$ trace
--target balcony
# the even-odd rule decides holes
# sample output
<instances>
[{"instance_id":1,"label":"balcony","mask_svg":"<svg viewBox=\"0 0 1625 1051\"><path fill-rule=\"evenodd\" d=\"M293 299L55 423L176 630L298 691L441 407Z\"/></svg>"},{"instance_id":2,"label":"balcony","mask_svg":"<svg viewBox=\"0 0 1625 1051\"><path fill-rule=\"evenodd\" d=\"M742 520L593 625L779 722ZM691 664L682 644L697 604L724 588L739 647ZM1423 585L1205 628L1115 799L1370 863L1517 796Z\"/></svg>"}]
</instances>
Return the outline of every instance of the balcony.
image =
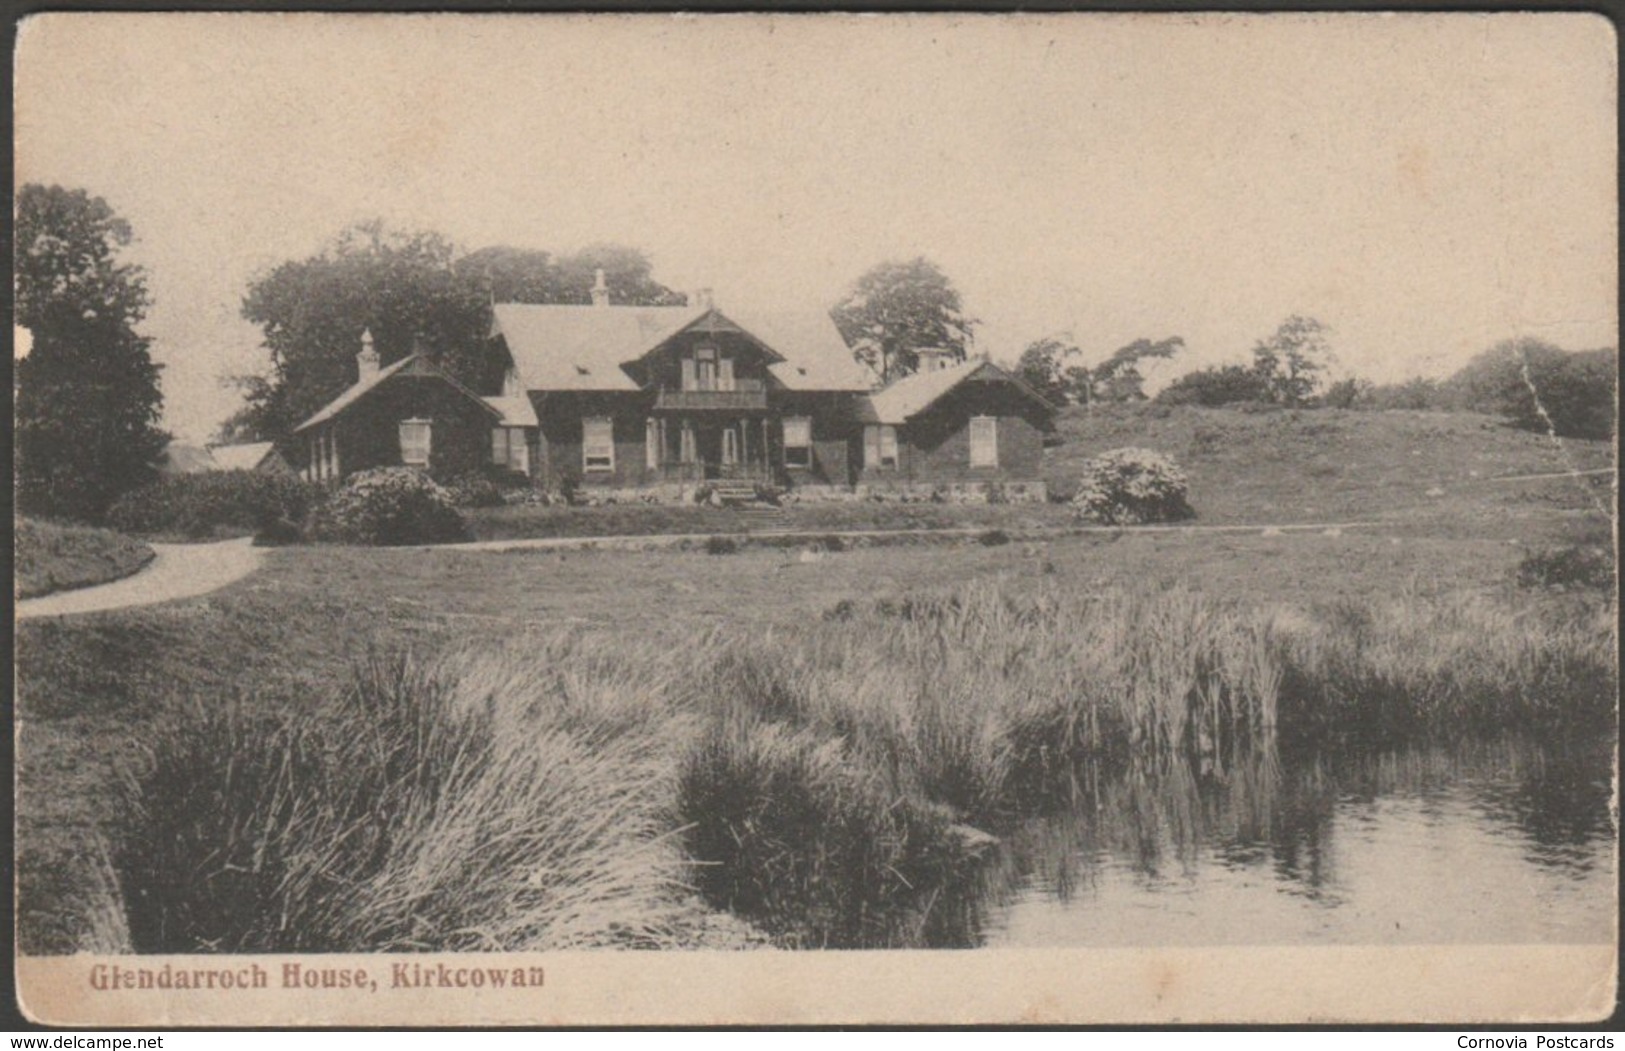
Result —
<instances>
[{"instance_id":1,"label":"balcony","mask_svg":"<svg viewBox=\"0 0 1625 1051\"><path fill-rule=\"evenodd\" d=\"M738 389L733 391L665 390L658 392L654 408L658 411L709 411L732 412L758 412L767 410L767 394L765 389Z\"/></svg>"}]
</instances>

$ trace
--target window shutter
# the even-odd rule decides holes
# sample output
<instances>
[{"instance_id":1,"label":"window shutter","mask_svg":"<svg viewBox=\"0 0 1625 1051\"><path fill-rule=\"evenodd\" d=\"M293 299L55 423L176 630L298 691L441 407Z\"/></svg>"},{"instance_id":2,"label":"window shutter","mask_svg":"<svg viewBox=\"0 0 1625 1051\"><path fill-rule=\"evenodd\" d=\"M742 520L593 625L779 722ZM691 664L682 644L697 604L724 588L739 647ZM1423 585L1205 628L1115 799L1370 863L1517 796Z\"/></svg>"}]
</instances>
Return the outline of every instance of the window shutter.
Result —
<instances>
[{"instance_id":1,"label":"window shutter","mask_svg":"<svg viewBox=\"0 0 1625 1051\"><path fill-rule=\"evenodd\" d=\"M695 362L692 357L683 357L681 361L681 390L690 391L696 389L696 373Z\"/></svg>"},{"instance_id":2,"label":"window shutter","mask_svg":"<svg viewBox=\"0 0 1625 1051\"><path fill-rule=\"evenodd\" d=\"M718 390L723 391L733 391L735 386L734 375L734 360L730 357L722 357L720 364L720 368Z\"/></svg>"},{"instance_id":3,"label":"window shutter","mask_svg":"<svg viewBox=\"0 0 1625 1051\"><path fill-rule=\"evenodd\" d=\"M865 465L869 467L878 467L880 463L880 427L872 425L865 428Z\"/></svg>"},{"instance_id":4,"label":"window shutter","mask_svg":"<svg viewBox=\"0 0 1625 1051\"><path fill-rule=\"evenodd\" d=\"M504 427L495 427L492 431L491 462L496 465L507 466L509 456L508 451L508 430Z\"/></svg>"},{"instance_id":5,"label":"window shutter","mask_svg":"<svg viewBox=\"0 0 1625 1051\"><path fill-rule=\"evenodd\" d=\"M660 452L659 445L660 437L659 420L650 417L646 422L645 442L646 468L651 471L658 470L660 465Z\"/></svg>"}]
</instances>

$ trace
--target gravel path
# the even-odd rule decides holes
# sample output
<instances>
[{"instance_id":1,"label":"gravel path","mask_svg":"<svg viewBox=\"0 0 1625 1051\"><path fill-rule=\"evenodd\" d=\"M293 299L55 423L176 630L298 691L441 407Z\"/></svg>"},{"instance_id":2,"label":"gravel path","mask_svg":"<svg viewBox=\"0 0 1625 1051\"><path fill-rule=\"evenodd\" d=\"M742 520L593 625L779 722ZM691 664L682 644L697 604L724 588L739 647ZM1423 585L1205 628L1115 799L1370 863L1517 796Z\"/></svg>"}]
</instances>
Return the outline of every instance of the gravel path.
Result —
<instances>
[{"instance_id":1,"label":"gravel path","mask_svg":"<svg viewBox=\"0 0 1625 1051\"><path fill-rule=\"evenodd\" d=\"M253 547L250 537L209 544L152 544L156 555L141 572L109 583L16 602L16 619L74 614L154 604L204 595L245 577L260 565L265 550Z\"/></svg>"}]
</instances>

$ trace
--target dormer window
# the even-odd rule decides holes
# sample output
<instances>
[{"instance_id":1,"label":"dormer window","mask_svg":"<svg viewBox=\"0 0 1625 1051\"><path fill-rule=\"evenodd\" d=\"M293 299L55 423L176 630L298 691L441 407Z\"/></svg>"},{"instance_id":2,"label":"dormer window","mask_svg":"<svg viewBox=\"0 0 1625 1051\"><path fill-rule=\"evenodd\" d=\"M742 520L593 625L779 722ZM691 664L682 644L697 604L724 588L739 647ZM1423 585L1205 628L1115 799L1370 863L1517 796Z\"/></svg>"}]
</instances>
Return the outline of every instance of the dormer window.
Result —
<instances>
[{"instance_id":1,"label":"dormer window","mask_svg":"<svg viewBox=\"0 0 1625 1051\"><path fill-rule=\"evenodd\" d=\"M715 347L696 347L695 352L696 391L712 391L717 389L718 375L718 356Z\"/></svg>"},{"instance_id":2,"label":"dormer window","mask_svg":"<svg viewBox=\"0 0 1625 1051\"><path fill-rule=\"evenodd\" d=\"M693 348L692 353L681 358L681 389L687 391L733 391L736 387L733 357L725 356L716 346L701 345Z\"/></svg>"}]
</instances>

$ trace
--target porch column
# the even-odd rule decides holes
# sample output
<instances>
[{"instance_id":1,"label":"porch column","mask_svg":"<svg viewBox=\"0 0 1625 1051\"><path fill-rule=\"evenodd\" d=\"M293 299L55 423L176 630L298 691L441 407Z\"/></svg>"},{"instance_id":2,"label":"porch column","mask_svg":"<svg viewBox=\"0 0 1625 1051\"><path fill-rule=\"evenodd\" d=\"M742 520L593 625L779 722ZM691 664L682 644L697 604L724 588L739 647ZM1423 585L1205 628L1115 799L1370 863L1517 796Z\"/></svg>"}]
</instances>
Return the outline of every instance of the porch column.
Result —
<instances>
[{"instance_id":1,"label":"porch column","mask_svg":"<svg viewBox=\"0 0 1625 1051\"><path fill-rule=\"evenodd\" d=\"M762 419L762 460L765 476L769 482L774 481L773 466L770 461L769 421L765 415Z\"/></svg>"},{"instance_id":2,"label":"porch column","mask_svg":"<svg viewBox=\"0 0 1625 1051\"><path fill-rule=\"evenodd\" d=\"M739 432L739 465L748 477L750 470L750 463L748 451L748 419L741 418Z\"/></svg>"},{"instance_id":3,"label":"porch column","mask_svg":"<svg viewBox=\"0 0 1625 1051\"><path fill-rule=\"evenodd\" d=\"M331 448L333 475L335 479L342 477L342 466L337 438L338 432L335 424L331 437Z\"/></svg>"},{"instance_id":4,"label":"porch column","mask_svg":"<svg viewBox=\"0 0 1625 1051\"><path fill-rule=\"evenodd\" d=\"M666 476L670 464L669 447L669 420L663 416L659 419L659 459L662 478Z\"/></svg>"}]
</instances>

